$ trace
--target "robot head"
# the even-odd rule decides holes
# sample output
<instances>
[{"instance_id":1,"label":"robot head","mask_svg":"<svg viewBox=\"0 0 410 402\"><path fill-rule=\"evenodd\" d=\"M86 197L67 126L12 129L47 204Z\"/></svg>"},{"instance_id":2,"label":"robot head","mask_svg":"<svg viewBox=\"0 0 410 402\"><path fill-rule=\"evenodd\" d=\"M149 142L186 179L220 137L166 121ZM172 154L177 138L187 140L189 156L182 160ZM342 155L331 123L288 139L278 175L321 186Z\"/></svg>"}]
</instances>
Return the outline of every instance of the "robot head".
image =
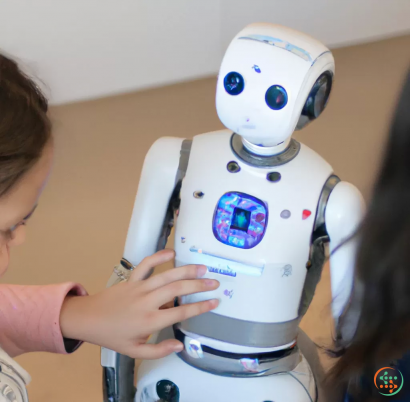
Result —
<instances>
[{"instance_id":1,"label":"robot head","mask_svg":"<svg viewBox=\"0 0 410 402\"><path fill-rule=\"evenodd\" d=\"M253 144L268 147L275 146L287 140L296 129L300 129L319 116L326 106L331 89L335 69L333 55L323 44L304 34L279 25L259 23L250 25L240 32L232 41L224 57L219 73L216 95L216 105L218 116L224 125Z\"/></svg>"}]
</instances>

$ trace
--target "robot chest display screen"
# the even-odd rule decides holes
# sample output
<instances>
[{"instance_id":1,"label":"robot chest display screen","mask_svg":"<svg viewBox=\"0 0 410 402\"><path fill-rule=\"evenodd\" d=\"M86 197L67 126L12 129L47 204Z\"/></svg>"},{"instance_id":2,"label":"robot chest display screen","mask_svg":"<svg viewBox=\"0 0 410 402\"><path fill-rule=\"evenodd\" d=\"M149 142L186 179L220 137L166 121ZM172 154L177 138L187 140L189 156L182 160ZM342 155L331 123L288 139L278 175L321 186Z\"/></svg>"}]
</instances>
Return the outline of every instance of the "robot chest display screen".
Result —
<instances>
[{"instance_id":1,"label":"robot chest display screen","mask_svg":"<svg viewBox=\"0 0 410 402\"><path fill-rule=\"evenodd\" d=\"M251 212L237 207L234 209L232 222L229 228L239 230L245 232L247 232L250 224Z\"/></svg>"},{"instance_id":2,"label":"robot chest display screen","mask_svg":"<svg viewBox=\"0 0 410 402\"><path fill-rule=\"evenodd\" d=\"M217 240L229 246L246 249L252 248L261 242L264 236L267 225L268 213L267 205L262 201L250 195L237 192L230 192L223 195L218 202L215 211L213 221L213 232Z\"/></svg>"}]
</instances>

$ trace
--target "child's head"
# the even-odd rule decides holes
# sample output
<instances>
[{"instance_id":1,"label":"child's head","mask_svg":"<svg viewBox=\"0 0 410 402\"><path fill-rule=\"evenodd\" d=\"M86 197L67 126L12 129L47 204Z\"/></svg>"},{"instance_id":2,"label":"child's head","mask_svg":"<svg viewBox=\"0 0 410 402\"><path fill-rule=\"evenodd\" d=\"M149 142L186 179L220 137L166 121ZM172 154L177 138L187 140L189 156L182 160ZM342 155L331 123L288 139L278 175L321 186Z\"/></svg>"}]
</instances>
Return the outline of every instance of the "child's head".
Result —
<instances>
[{"instance_id":1,"label":"child's head","mask_svg":"<svg viewBox=\"0 0 410 402\"><path fill-rule=\"evenodd\" d=\"M34 209L50 172L52 160L51 124L47 116L47 101L35 83L22 72L14 61L0 54L0 276L7 267L9 258L9 247L20 244L24 241L24 225L27 218Z\"/></svg>"},{"instance_id":2,"label":"child's head","mask_svg":"<svg viewBox=\"0 0 410 402\"><path fill-rule=\"evenodd\" d=\"M410 74L408 74L391 129L380 172L376 182L371 203L360 233L360 245L356 265L357 278L351 302L339 322L339 330L341 334L351 333L352 318L358 310L361 314L358 325L352 340L346 339L339 342L339 346L347 348L340 351L341 357L333 369L332 378L336 381L347 381L358 386L351 389L360 401L367 401L361 393L361 383L352 381L364 373L374 375L376 370L410 350L410 173Z\"/></svg>"}]
</instances>

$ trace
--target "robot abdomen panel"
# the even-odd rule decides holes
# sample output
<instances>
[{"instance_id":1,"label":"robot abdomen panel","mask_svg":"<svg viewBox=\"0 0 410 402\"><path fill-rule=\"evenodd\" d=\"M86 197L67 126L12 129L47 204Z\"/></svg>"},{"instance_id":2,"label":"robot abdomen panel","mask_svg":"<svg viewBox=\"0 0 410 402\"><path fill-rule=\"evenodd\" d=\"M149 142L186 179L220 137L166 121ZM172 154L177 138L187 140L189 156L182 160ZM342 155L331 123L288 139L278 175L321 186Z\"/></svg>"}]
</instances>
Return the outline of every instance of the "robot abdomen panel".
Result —
<instances>
[{"instance_id":1,"label":"robot abdomen panel","mask_svg":"<svg viewBox=\"0 0 410 402\"><path fill-rule=\"evenodd\" d=\"M310 242L318 201L323 185L332 172L330 166L310 150L302 148L300 154L290 163L269 170L248 166L237 160L230 147L230 132L196 136L193 142L188 169L181 190L181 204L175 232L176 265L192 264L205 264L208 268L207 277L219 280L222 286L215 292L192 295L184 298L182 302L191 302L216 297L222 300L215 313L238 319L261 322L284 322L296 318L306 273L306 264L309 254ZM239 164L241 170L231 174L226 165L233 160ZM281 179L276 182L268 181L267 176L273 169Z\"/></svg>"},{"instance_id":2,"label":"robot abdomen panel","mask_svg":"<svg viewBox=\"0 0 410 402\"><path fill-rule=\"evenodd\" d=\"M287 263L274 263L268 264L262 268L248 265L242 271L238 272L235 260L231 266L230 261L225 267L206 260L205 264L208 268L207 278L215 279L220 282L220 287L215 291L184 296L181 300L182 304L196 302L216 298L220 300L220 304L214 313L237 319L251 322L278 323L294 320L297 316L300 296L304 280L303 266L298 266ZM177 260L177 265L183 265L187 262Z\"/></svg>"}]
</instances>

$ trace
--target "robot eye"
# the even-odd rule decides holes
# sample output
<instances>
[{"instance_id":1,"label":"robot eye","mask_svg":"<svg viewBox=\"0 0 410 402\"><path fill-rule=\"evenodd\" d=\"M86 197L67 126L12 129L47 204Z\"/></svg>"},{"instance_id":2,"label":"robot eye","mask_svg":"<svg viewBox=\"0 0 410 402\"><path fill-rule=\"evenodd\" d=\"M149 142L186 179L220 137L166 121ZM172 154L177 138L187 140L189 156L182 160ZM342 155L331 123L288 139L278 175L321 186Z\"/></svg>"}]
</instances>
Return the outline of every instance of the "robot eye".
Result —
<instances>
[{"instance_id":1,"label":"robot eye","mask_svg":"<svg viewBox=\"0 0 410 402\"><path fill-rule=\"evenodd\" d=\"M224 81L224 87L228 94L235 96L235 95L239 95L244 89L245 84L242 75L236 72L230 72L225 76Z\"/></svg>"},{"instance_id":2,"label":"robot eye","mask_svg":"<svg viewBox=\"0 0 410 402\"><path fill-rule=\"evenodd\" d=\"M273 85L266 91L265 100L270 109L277 110L279 110L285 107L288 101L288 96L286 90L282 87L278 85Z\"/></svg>"}]
</instances>

